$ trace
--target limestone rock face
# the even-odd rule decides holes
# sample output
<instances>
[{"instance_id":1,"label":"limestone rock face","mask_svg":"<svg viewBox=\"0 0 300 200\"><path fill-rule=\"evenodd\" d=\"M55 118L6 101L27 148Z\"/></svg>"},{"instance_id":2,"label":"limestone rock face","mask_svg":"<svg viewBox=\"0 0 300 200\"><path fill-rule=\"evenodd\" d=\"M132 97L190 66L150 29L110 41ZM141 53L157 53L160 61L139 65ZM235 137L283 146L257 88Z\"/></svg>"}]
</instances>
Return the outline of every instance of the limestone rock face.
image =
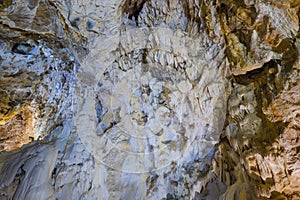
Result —
<instances>
[{"instance_id":1,"label":"limestone rock face","mask_svg":"<svg viewBox=\"0 0 300 200\"><path fill-rule=\"evenodd\" d=\"M193 199L300 199L299 119L300 75L299 46L299 1L293 1L243 0L218 1L122 0L63 1L57 0L3 0L0 5L0 199Z\"/></svg>"}]
</instances>

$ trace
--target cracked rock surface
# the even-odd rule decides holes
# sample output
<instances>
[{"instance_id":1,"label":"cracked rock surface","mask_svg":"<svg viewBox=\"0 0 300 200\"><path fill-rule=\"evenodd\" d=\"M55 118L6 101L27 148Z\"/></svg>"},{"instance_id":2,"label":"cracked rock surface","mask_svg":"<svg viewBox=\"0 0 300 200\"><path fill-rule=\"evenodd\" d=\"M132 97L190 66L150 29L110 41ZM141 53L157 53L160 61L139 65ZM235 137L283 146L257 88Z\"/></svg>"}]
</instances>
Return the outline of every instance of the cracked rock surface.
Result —
<instances>
[{"instance_id":1,"label":"cracked rock surface","mask_svg":"<svg viewBox=\"0 0 300 200\"><path fill-rule=\"evenodd\" d=\"M0 199L154 199L300 199L300 156L299 84L300 74L299 47L299 2L290 0L275 2L267 0L192 1L188 0L109 0L74 1L48 0L5 0L0 3L0 185Z\"/></svg>"}]
</instances>

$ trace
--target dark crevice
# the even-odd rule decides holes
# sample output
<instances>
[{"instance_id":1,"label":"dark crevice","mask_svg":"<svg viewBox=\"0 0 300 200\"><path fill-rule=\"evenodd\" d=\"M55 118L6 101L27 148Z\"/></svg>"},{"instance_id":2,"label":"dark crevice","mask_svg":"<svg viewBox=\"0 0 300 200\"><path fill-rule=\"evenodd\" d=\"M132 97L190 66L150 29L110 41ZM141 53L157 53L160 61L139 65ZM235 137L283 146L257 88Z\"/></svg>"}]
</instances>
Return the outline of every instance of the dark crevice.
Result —
<instances>
[{"instance_id":1,"label":"dark crevice","mask_svg":"<svg viewBox=\"0 0 300 200\"><path fill-rule=\"evenodd\" d=\"M12 0L1 0L0 3L0 10L6 9L7 8L12 4Z\"/></svg>"},{"instance_id":2,"label":"dark crevice","mask_svg":"<svg viewBox=\"0 0 300 200\"><path fill-rule=\"evenodd\" d=\"M103 107L100 100L97 98L95 100L95 105L96 113L98 121L98 123L101 122L104 114L103 111Z\"/></svg>"},{"instance_id":3,"label":"dark crevice","mask_svg":"<svg viewBox=\"0 0 300 200\"><path fill-rule=\"evenodd\" d=\"M283 130L286 126L286 124L278 122L276 123L272 122L267 118L263 112L263 109L266 109L269 104L273 101L278 94L282 91L284 83L287 78L287 74L289 74L291 67L281 65L282 61L280 60L271 60L263 65L263 67L247 72L245 75L235 76L235 80L238 84L247 85L254 84L254 91L257 103L256 109L257 115L261 120L261 124L264 124L259 129L256 134L252 139L252 143L257 144L255 147L255 151L259 152L261 155L265 155L266 151L265 147L272 144L278 136ZM278 69L281 68L281 70Z\"/></svg>"},{"instance_id":4,"label":"dark crevice","mask_svg":"<svg viewBox=\"0 0 300 200\"><path fill-rule=\"evenodd\" d=\"M207 22L208 19L211 14L211 8L208 6L203 2L204 0L199 1L199 7L194 5L189 2L189 0L184 0L180 2L182 2L182 5L185 17L188 19L188 22L195 22L198 26L199 30L198 28L198 31L202 31L205 30L205 31L209 30L209 28ZM193 25L192 24L193 28L197 27L197 26Z\"/></svg>"},{"instance_id":5,"label":"dark crevice","mask_svg":"<svg viewBox=\"0 0 300 200\"><path fill-rule=\"evenodd\" d=\"M79 25L81 20L79 19L81 18L77 17L75 19L70 21L71 26L75 27L75 28L79 29Z\"/></svg>"},{"instance_id":6,"label":"dark crevice","mask_svg":"<svg viewBox=\"0 0 300 200\"><path fill-rule=\"evenodd\" d=\"M128 18L132 20L135 19L135 20L137 24L138 18L138 17L144 5L147 1L148 0L127 0L124 4L122 10L124 14L128 14Z\"/></svg>"},{"instance_id":7,"label":"dark crevice","mask_svg":"<svg viewBox=\"0 0 300 200\"><path fill-rule=\"evenodd\" d=\"M12 48L12 52L19 54L28 55L30 55L32 50L35 48L33 45L26 43L21 43L19 44L15 44Z\"/></svg>"}]
</instances>

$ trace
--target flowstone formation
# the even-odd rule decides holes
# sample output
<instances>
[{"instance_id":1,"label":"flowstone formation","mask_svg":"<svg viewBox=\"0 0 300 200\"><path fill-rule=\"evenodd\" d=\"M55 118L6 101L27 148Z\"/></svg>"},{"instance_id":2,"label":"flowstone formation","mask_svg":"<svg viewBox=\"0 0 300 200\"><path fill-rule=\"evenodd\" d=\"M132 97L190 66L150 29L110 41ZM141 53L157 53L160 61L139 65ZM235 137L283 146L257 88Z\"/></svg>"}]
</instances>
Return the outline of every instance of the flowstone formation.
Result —
<instances>
[{"instance_id":1,"label":"flowstone formation","mask_svg":"<svg viewBox=\"0 0 300 200\"><path fill-rule=\"evenodd\" d=\"M299 148L299 50L299 1L289 1L274 2L266 0L195 1L143 0L116 0L66 1L54 0L22 1L6 0L0 2L0 179L0 199L194 199L300 199Z\"/></svg>"}]
</instances>

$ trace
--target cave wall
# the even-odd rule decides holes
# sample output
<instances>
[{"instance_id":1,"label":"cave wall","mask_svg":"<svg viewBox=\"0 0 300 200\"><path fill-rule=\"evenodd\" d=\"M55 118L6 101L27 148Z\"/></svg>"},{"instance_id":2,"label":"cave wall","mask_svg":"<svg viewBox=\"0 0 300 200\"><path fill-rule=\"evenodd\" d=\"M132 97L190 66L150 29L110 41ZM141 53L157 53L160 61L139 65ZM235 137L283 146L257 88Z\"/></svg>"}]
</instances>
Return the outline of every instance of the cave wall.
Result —
<instances>
[{"instance_id":1,"label":"cave wall","mask_svg":"<svg viewBox=\"0 0 300 200\"><path fill-rule=\"evenodd\" d=\"M21 0L3 0L0 5L0 199L205 199L300 199L299 130L299 28L299 2L290 0L277 1L261 0L227 1L219 0L209 1L131 0L91 1Z\"/></svg>"}]
</instances>

